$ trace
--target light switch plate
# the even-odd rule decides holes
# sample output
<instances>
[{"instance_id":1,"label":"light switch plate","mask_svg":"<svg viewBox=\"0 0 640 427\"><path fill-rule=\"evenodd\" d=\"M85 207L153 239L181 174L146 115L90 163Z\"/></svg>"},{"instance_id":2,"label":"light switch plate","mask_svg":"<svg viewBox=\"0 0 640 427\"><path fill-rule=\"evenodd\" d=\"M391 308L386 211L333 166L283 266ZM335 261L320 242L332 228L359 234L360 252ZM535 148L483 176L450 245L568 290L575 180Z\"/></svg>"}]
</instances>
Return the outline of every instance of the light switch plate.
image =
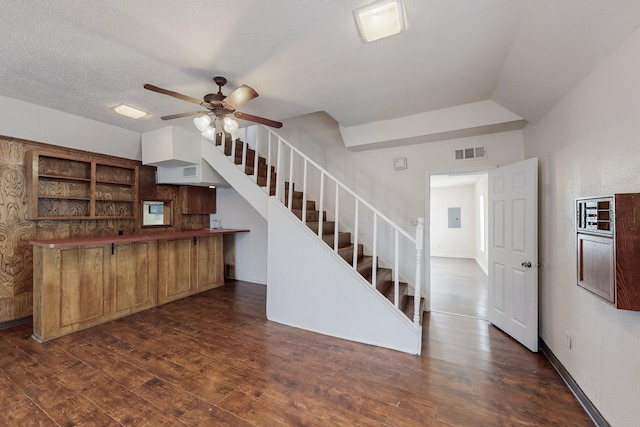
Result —
<instances>
[{"instance_id":1,"label":"light switch plate","mask_svg":"<svg viewBox=\"0 0 640 427\"><path fill-rule=\"evenodd\" d=\"M397 170L402 170L407 169L407 158L405 157L394 158L394 169Z\"/></svg>"}]
</instances>

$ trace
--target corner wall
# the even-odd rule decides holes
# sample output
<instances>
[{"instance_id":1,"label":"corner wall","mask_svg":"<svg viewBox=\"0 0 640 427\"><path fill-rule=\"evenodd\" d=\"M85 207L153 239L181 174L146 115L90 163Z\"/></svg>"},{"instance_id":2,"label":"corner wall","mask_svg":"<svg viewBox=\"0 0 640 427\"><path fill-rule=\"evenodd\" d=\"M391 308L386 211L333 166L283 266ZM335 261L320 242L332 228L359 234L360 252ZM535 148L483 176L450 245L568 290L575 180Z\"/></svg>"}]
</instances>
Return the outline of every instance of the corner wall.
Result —
<instances>
[{"instance_id":1,"label":"corner wall","mask_svg":"<svg viewBox=\"0 0 640 427\"><path fill-rule=\"evenodd\" d=\"M640 414L640 362L640 313L618 310L577 286L574 214L576 197L640 191L640 54L640 31L636 30L618 49L565 97L537 124L528 126L524 129L526 157L540 158L540 307L541 337L608 422L615 426L637 425ZM572 349L565 346L565 332L572 337Z\"/></svg>"}]
</instances>

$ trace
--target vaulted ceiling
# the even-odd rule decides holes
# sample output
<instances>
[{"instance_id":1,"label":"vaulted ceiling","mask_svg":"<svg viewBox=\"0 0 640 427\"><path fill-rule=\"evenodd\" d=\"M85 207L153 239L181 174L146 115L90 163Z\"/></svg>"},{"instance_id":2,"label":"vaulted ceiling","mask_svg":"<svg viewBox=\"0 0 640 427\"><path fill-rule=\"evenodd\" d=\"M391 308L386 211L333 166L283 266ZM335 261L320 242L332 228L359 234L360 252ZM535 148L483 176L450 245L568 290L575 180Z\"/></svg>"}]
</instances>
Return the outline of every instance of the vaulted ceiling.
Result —
<instances>
[{"instance_id":1,"label":"vaulted ceiling","mask_svg":"<svg viewBox=\"0 0 640 427\"><path fill-rule=\"evenodd\" d=\"M583 78L640 24L640 0L404 0L408 29L404 33L368 44L361 42L351 11L370 0L113 0L102 2L79 0L0 0L0 94L143 133L167 125L159 116L196 110L198 106L142 89L145 82L198 98L217 90L211 79L218 74L230 80L223 92L228 93L243 83L251 86L261 95L240 110L278 120L323 110L345 127L402 117L490 99L532 123L538 120L566 93ZM151 116L137 121L116 115L110 108L123 102L149 112Z\"/></svg>"}]
</instances>

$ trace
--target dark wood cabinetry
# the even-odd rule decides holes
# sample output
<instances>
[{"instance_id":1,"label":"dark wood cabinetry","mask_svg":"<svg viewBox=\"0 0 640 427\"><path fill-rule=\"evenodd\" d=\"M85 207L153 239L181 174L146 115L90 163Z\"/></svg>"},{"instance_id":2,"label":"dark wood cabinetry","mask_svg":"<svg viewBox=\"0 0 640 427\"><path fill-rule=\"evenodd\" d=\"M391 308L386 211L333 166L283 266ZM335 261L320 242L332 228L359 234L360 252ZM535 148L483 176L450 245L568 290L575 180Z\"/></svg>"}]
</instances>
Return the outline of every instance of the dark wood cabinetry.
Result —
<instances>
[{"instance_id":1,"label":"dark wood cabinetry","mask_svg":"<svg viewBox=\"0 0 640 427\"><path fill-rule=\"evenodd\" d=\"M180 186L179 195L180 193L180 204L181 214L187 214L191 215L200 214L207 214L216 213L216 192L215 188L211 188L198 186Z\"/></svg>"},{"instance_id":2,"label":"dark wood cabinetry","mask_svg":"<svg viewBox=\"0 0 640 427\"><path fill-rule=\"evenodd\" d=\"M640 229L640 194L617 194L606 197L576 199L577 281L579 285L620 309L640 311Z\"/></svg>"},{"instance_id":3,"label":"dark wood cabinetry","mask_svg":"<svg viewBox=\"0 0 640 427\"><path fill-rule=\"evenodd\" d=\"M138 166L130 166L113 162L92 160L88 158L38 150L32 150L26 153L27 183L29 191L29 215L31 220L105 219L132 219L138 217Z\"/></svg>"}]
</instances>

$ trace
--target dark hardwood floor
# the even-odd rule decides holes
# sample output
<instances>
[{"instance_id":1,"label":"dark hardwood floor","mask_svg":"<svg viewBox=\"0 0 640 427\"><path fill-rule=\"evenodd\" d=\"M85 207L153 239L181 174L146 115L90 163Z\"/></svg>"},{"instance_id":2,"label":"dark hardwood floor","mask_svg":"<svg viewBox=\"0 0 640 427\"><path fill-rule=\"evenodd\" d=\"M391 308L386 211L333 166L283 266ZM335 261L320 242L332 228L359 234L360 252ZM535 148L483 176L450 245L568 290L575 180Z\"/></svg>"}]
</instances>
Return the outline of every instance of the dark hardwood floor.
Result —
<instances>
[{"instance_id":1,"label":"dark hardwood floor","mask_svg":"<svg viewBox=\"0 0 640 427\"><path fill-rule=\"evenodd\" d=\"M531 353L485 321L440 313L426 314L424 323L423 356L415 356L315 334L268 321L265 316L265 286L231 281L226 286L42 344L30 340L31 327L21 326L0 332L0 425L9 426L242 426L590 426L591 421L543 355Z\"/></svg>"}]
</instances>

